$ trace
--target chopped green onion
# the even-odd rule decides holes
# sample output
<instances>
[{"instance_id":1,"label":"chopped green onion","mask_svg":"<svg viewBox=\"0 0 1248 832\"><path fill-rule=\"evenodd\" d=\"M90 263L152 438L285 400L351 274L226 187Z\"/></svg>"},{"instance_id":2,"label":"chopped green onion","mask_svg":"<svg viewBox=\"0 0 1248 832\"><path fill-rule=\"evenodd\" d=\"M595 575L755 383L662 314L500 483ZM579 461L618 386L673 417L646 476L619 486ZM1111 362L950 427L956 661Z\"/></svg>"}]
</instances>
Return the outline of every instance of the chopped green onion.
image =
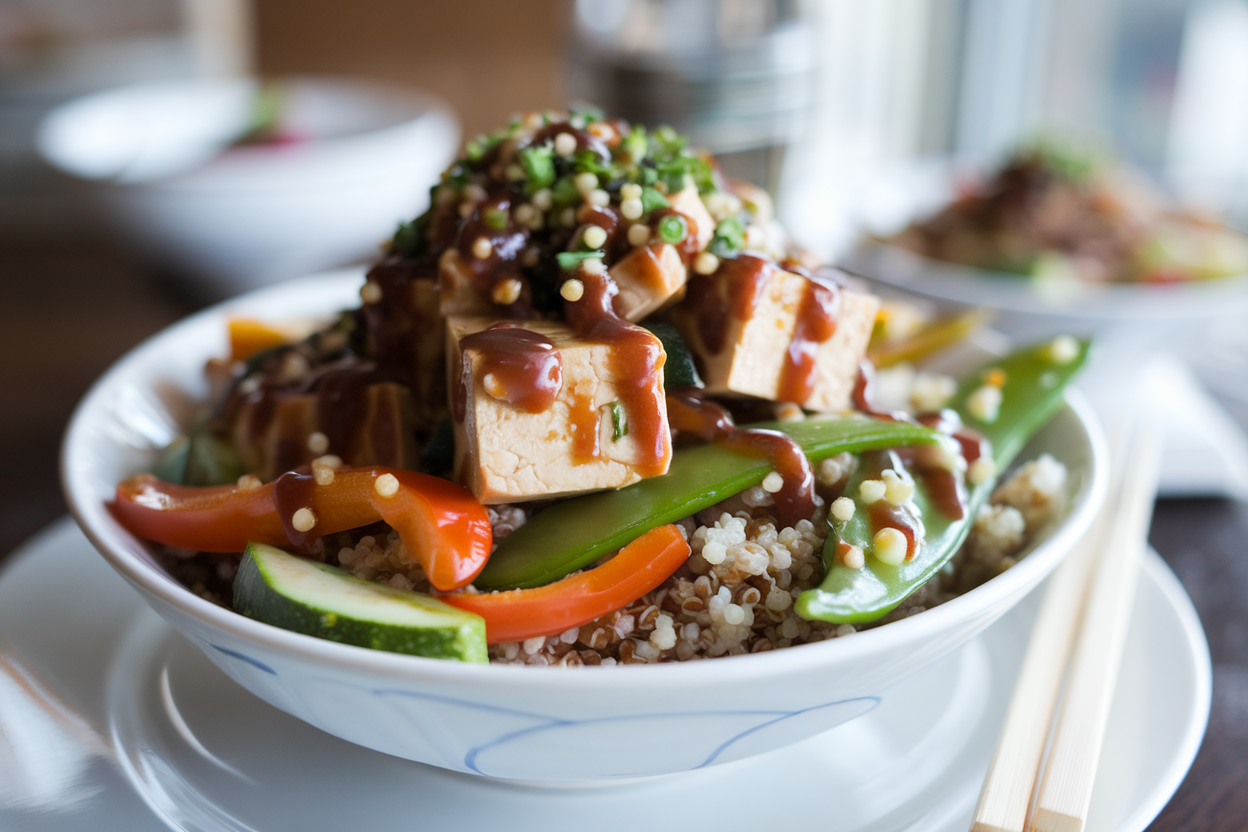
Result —
<instances>
[{"instance_id":1,"label":"chopped green onion","mask_svg":"<svg viewBox=\"0 0 1248 832\"><path fill-rule=\"evenodd\" d=\"M490 207L482 211L481 220L489 228L495 230L504 230L507 226L509 217L507 211L497 207Z\"/></svg>"},{"instance_id":2,"label":"chopped green onion","mask_svg":"<svg viewBox=\"0 0 1248 832\"><path fill-rule=\"evenodd\" d=\"M745 230L738 219L730 217L721 222L717 227L714 236L706 249L718 257L731 257L745 248Z\"/></svg>"},{"instance_id":3,"label":"chopped green onion","mask_svg":"<svg viewBox=\"0 0 1248 832\"><path fill-rule=\"evenodd\" d=\"M581 201L581 195L575 184L573 177L569 176L565 176L558 179L551 190L552 201L555 205L562 206L566 206L574 204Z\"/></svg>"},{"instance_id":4,"label":"chopped green onion","mask_svg":"<svg viewBox=\"0 0 1248 832\"><path fill-rule=\"evenodd\" d=\"M688 225L686 220L682 215L672 214L662 218L658 224L657 230L659 238L665 243L676 245L682 241L688 236Z\"/></svg>"},{"instance_id":5,"label":"chopped green onion","mask_svg":"<svg viewBox=\"0 0 1248 832\"><path fill-rule=\"evenodd\" d=\"M555 181L555 169L553 159L553 151L550 146L529 146L518 153L518 160L528 179L527 189L529 193L548 187Z\"/></svg>"},{"instance_id":6,"label":"chopped green onion","mask_svg":"<svg viewBox=\"0 0 1248 832\"><path fill-rule=\"evenodd\" d=\"M644 126L636 125L631 131L621 142L620 150L632 164L639 164L646 156L649 144Z\"/></svg>"},{"instance_id":7,"label":"chopped green onion","mask_svg":"<svg viewBox=\"0 0 1248 832\"><path fill-rule=\"evenodd\" d=\"M613 431L612 441L618 441L628 434L628 426L625 412L619 399L611 402L606 406L610 411L612 421Z\"/></svg>"},{"instance_id":8,"label":"chopped green onion","mask_svg":"<svg viewBox=\"0 0 1248 832\"><path fill-rule=\"evenodd\" d=\"M561 252L556 254L556 258L559 266L562 271L573 271L577 269L581 262L590 259L601 259L604 255L600 249L596 251L570 252Z\"/></svg>"},{"instance_id":9,"label":"chopped green onion","mask_svg":"<svg viewBox=\"0 0 1248 832\"><path fill-rule=\"evenodd\" d=\"M656 189L651 187L643 188L641 199L643 208L643 213L647 214L658 209L670 207L670 203L664 195Z\"/></svg>"}]
</instances>

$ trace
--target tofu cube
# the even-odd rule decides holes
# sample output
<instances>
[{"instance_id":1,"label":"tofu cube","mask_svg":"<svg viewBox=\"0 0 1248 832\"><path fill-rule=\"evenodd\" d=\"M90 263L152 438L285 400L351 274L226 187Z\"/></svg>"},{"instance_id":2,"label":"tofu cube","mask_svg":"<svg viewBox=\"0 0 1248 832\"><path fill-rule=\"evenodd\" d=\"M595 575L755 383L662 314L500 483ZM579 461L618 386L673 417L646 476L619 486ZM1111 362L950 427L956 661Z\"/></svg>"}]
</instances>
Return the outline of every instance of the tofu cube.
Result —
<instances>
[{"instance_id":1,"label":"tofu cube","mask_svg":"<svg viewBox=\"0 0 1248 832\"><path fill-rule=\"evenodd\" d=\"M615 305L616 313L630 321L639 321L656 311L685 286L687 271L678 251L674 246L667 243L633 248L608 270L620 290Z\"/></svg>"},{"instance_id":2,"label":"tofu cube","mask_svg":"<svg viewBox=\"0 0 1248 832\"><path fill-rule=\"evenodd\" d=\"M812 282L804 276L768 266L760 273L752 305L733 302L742 288L729 285L730 281L747 279L740 270L724 269L691 285L689 295L677 310L676 321L698 361L708 392L753 396L774 401L787 400L782 383L799 316ZM837 411L849 408L861 358L865 353L874 324L879 302L875 296L840 286L840 307L832 337L812 345L815 356L809 395L797 404L814 411ZM722 321L722 346L716 350L702 339L709 319Z\"/></svg>"},{"instance_id":3,"label":"tofu cube","mask_svg":"<svg viewBox=\"0 0 1248 832\"><path fill-rule=\"evenodd\" d=\"M521 327L547 337L559 353L563 383L552 404L540 412L529 412L488 394L485 378L491 371L486 354L478 348L461 349L460 340L495 323L493 318L452 318L448 320L448 371L452 397L461 396L455 415L455 477L485 505L555 497L628 485L645 477L667 473L671 451L661 370L637 396L629 393L636 379L617 375L635 369L612 353L618 346L581 340L563 323L548 321L515 322ZM639 442L646 424L657 428L658 453ZM656 338L661 365L665 356ZM598 453L585 453L586 446Z\"/></svg>"},{"instance_id":4,"label":"tofu cube","mask_svg":"<svg viewBox=\"0 0 1248 832\"><path fill-rule=\"evenodd\" d=\"M676 193L668 196L668 200L672 209L684 215L690 222L690 231L696 238L698 251L704 250L713 237L716 227L716 223L706 207L696 187L686 187Z\"/></svg>"}]
</instances>

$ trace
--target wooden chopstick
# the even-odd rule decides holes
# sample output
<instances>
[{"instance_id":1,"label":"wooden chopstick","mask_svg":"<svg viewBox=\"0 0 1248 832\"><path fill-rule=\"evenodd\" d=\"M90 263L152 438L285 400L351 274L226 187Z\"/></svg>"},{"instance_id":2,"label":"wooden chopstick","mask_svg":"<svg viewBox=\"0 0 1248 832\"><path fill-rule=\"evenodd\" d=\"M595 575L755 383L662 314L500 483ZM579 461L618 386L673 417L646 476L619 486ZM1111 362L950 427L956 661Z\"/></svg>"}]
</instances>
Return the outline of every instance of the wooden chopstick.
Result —
<instances>
[{"instance_id":1,"label":"wooden chopstick","mask_svg":"<svg viewBox=\"0 0 1248 832\"><path fill-rule=\"evenodd\" d=\"M1065 697L1039 789L1031 829L1035 832L1080 832L1084 829L1137 586L1140 560L1145 549L1160 470L1162 429L1159 418L1152 414L1140 419L1124 465L1120 492L1110 506L1115 514L1113 529L1095 567L1076 644Z\"/></svg>"},{"instance_id":2,"label":"wooden chopstick","mask_svg":"<svg viewBox=\"0 0 1248 832\"><path fill-rule=\"evenodd\" d=\"M1114 431L1115 441L1111 457L1111 479L1106 507L1051 580L1038 613L998 742L973 817L972 832L1024 832L1061 683L1083 614L1094 563L1099 565L1097 575L1104 574L1102 553L1127 532L1119 506L1122 495L1130 489L1136 502L1145 494L1149 509L1155 492L1158 439L1138 435L1130 424L1122 424ZM1152 460L1153 473L1127 470L1129 461L1134 460L1133 469ZM1111 692L1115 668L1108 681ZM1125 595L1128 606L1132 596L1128 590ZM1099 738L1094 752L1099 756Z\"/></svg>"}]
</instances>

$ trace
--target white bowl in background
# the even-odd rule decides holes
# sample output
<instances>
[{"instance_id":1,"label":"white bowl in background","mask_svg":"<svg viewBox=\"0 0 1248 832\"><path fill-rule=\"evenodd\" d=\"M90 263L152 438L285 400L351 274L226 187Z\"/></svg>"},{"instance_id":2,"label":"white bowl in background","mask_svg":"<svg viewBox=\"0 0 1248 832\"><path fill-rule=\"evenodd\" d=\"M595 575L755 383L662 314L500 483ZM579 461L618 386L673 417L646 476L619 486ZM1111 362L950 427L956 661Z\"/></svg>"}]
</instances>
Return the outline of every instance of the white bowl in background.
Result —
<instances>
[{"instance_id":1,"label":"white bowl in background","mask_svg":"<svg viewBox=\"0 0 1248 832\"><path fill-rule=\"evenodd\" d=\"M322 640L266 625L213 605L186 590L157 565L147 545L120 526L107 509L118 481L152 466L160 447L171 438L186 402L204 397L203 362L226 352L226 320L240 314L276 320L325 315L356 303L362 274L352 270L289 282L210 308L156 335L121 359L89 390L70 423L63 448L62 477L68 504L91 542L147 602L236 682L273 705L335 736L393 755L462 772L529 781L600 781L690 770L767 752L829 729L874 708L896 683L960 647L1018 602L1051 571L1086 530L1105 493L1106 459L1103 440L1087 405L1076 394L1029 444L1022 458L1049 451L1069 467L1070 511L1015 567L971 592L926 612L850 637L745 656L648 666L561 668L471 665L383 652Z\"/></svg>"},{"instance_id":2,"label":"white bowl in background","mask_svg":"<svg viewBox=\"0 0 1248 832\"><path fill-rule=\"evenodd\" d=\"M379 82L326 78L293 78L279 81L284 107L282 125L295 139L288 142L230 146L250 126L259 82L254 79L148 82L88 95L55 108L41 123L37 141L40 154L52 166L87 183L117 234L154 265L190 282L197 293L215 299L313 271L368 259L401 221L415 217L428 206L428 192L458 150L458 120L446 104L429 94Z\"/></svg>"}]
</instances>

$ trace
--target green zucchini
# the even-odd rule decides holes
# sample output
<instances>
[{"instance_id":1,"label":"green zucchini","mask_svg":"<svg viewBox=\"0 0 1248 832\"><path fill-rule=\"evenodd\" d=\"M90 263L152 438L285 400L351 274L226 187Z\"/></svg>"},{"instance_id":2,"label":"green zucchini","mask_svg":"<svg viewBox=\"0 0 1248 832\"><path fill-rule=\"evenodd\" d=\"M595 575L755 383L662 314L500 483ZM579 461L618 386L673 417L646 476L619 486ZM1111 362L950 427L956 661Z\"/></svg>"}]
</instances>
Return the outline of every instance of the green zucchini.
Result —
<instances>
[{"instance_id":1,"label":"green zucchini","mask_svg":"<svg viewBox=\"0 0 1248 832\"><path fill-rule=\"evenodd\" d=\"M476 663L488 662L484 619L479 616L456 608L423 594L365 581L335 567L298 557L264 544L249 543L234 581L234 610L246 616L281 628L324 639L391 652Z\"/></svg>"}]
</instances>

